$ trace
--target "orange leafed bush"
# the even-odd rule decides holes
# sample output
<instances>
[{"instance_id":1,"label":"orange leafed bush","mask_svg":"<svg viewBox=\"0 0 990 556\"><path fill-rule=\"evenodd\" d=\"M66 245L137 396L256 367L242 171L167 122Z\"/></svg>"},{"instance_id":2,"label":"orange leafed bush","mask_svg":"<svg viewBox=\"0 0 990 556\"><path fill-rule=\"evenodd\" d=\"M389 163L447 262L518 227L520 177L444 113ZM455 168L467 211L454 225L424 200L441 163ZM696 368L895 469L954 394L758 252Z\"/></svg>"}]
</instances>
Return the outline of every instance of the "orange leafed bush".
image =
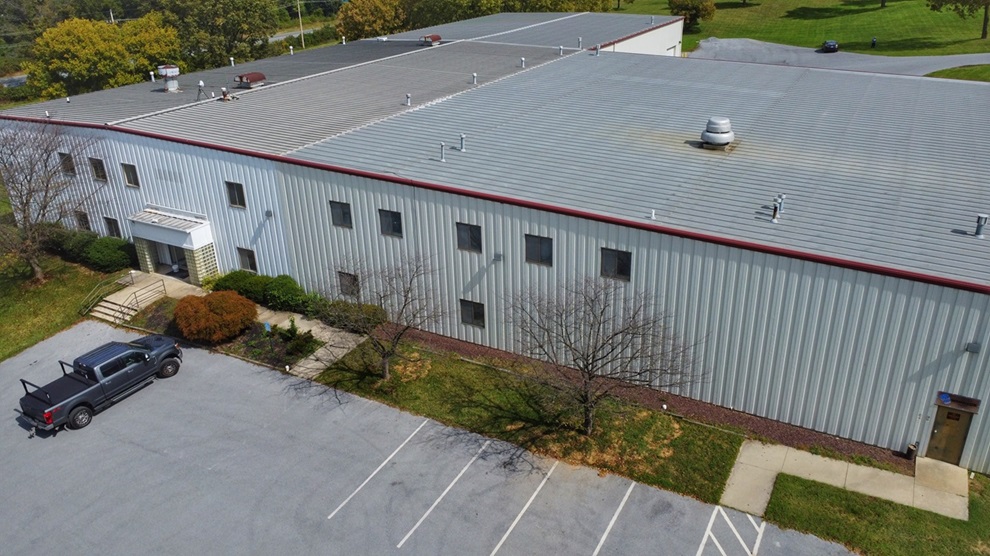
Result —
<instances>
[{"instance_id":1,"label":"orange leafed bush","mask_svg":"<svg viewBox=\"0 0 990 556\"><path fill-rule=\"evenodd\" d=\"M202 297L188 296L179 301L174 312L177 327L185 338L194 341L210 343L220 343L234 338L248 328L256 318L257 310L254 302L232 291L217 291Z\"/></svg>"}]
</instances>

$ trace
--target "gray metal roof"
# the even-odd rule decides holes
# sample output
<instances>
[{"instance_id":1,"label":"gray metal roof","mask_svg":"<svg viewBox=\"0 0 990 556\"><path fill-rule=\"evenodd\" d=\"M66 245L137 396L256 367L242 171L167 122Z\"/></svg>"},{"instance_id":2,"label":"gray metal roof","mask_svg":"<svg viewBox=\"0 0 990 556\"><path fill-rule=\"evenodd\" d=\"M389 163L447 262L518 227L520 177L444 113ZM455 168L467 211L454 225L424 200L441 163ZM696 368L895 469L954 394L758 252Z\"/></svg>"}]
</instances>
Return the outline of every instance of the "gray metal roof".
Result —
<instances>
[{"instance_id":1,"label":"gray metal roof","mask_svg":"<svg viewBox=\"0 0 990 556\"><path fill-rule=\"evenodd\" d=\"M978 124L990 111L990 84L751 64L610 53L598 57L582 51L541 67L297 151L294 157L572 209L645 224L655 209L657 225L988 285L990 241L972 238L976 212L989 212L990 136ZM738 139L729 152L694 147L710 116L729 116ZM467 134L467 152L450 151L444 164L438 161L438 142L455 145L461 132ZM770 224L770 203L778 193L788 194L780 224Z\"/></svg>"},{"instance_id":2,"label":"gray metal roof","mask_svg":"<svg viewBox=\"0 0 990 556\"><path fill-rule=\"evenodd\" d=\"M400 55L368 64L303 79L283 86L269 85L248 91L234 91L239 99L230 102L208 101L177 110L124 122L121 127L273 154L281 154L405 111L411 110L472 88L472 74L477 72L479 85L522 71L520 58L526 58L527 69L558 57L557 49L461 42L434 47L423 47L410 42L390 43L400 45ZM407 93L411 95L411 108L404 105Z\"/></svg>"},{"instance_id":3,"label":"gray metal roof","mask_svg":"<svg viewBox=\"0 0 990 556\"><path fill-rule=\"evenodd\" d=\"M129 216L128 220L157 226L174 230L185 232L190 232L210 223L204 218L198 218L188 214L177 214L175 210L162 209L155 207L150 207Z\"/></svg>"},{"instance_id":4,"label":"gray metal roof","mask_svg":"<svg viewBox=\"0 0 990 556\"><path fill-rule=\"evenodd\" d=\"M199 94L197 84L201 80L205 83L204 92L219 95L221 86L236 92L236 76L255 71L264 73L270 85L395 55L409 50L410 45L392 42L359 41L345 45L301 50L292 55L285 55L226 67L179 75L180 92L166 94L163 81L147 82L72 97L69 103L62 99L20 106L0 112L0 115L39 118L47 111L53 120L98 124L109 123L176 108L195 103Z\"/></svg>"},{"instance_id":5,"label":"gray metal roof","mask_svg":"<svg viewBox=\"0 0 990 556\"><path fill-rule=\"evenodd\" d=\"M415 40L427 34L439 34L443 40L480 40L509 44L556 47L578 48L578 39L582 38L582 47L586 49L623 38L676 21L680 17L595 13L501 13L461 22L453 23L392 35L389 40Z\"/></svg>"}]
</instances>

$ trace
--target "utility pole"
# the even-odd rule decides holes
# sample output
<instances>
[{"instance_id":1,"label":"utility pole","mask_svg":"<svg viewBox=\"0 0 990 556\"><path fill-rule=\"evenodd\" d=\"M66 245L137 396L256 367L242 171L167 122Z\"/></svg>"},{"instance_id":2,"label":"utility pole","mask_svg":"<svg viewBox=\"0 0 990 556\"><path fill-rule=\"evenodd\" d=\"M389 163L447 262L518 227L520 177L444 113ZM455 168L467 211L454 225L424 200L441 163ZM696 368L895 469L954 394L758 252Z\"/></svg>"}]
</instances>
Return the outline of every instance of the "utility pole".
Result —
<instances>
[{"instance_id":1,"label":"utility pole","mask_svg":"<svg viewBox=\"0 0 990 556\"><path fill-rule=\"evenodd\" d=\"M297 13L299 24L300 29L300 33L301 47L305 50L305 40L303 27L301 15L300 0L297 0Z\"/></svg>"}]
</instances>

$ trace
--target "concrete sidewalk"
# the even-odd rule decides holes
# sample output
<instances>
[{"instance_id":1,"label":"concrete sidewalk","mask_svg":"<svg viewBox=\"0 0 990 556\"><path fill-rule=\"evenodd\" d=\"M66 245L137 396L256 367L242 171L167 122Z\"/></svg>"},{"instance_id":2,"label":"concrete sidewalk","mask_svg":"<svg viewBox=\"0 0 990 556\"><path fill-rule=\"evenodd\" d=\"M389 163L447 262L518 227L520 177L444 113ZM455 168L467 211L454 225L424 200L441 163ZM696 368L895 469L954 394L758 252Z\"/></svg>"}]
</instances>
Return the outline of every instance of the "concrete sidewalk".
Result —
<instances>
[{"instance_id":1,"label":"concrete sidewalk","mask_svg":"<svg viewBox=\"0 0 990 556\"><path fill-rule=\"evenodd\" d=\"M721 499L721 505L762 516L769 502L777 475L783 473L888 500L961 520L968 520L968 479L966 469L939 461L925 458L916 458L915 477L827 458L781 445L771 445L748 440L743 443Z\"/></svg>"},{"instance_id":2,"label":"concrete sidewalk","mask_svg":"<svg viewBox=\"0 0 990 556\"><path fill-rule=\"evenodd\" d=\"M312 331L312 335L325 344L313 354L287 370L290 374L311 380L317 376L328 366L344 355L363 341L362 336L327 326L319 321L308 319L299 314L282 311L274 311L258 305L257 321L282 328L288 328L293 317L300 332ZM164 275L132 271L130 278L134 283L105 297L107 300L120 304L126 303L133 293L150 286L160 281L164 285L165 295L172 298L180 299L189 295L204 296L207 292L201 288L179 279ZM152 299L143 305L151 304L158 299Z\"/></svg>"}]
</instances>

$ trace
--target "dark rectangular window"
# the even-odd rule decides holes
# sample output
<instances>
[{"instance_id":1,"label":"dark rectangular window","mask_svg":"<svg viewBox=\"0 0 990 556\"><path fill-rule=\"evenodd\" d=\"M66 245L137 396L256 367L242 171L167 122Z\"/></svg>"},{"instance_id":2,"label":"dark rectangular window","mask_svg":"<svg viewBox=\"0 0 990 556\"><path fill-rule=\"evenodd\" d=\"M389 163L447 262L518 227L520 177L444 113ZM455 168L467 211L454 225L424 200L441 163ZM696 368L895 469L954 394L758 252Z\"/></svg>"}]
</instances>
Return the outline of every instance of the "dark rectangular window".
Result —
<instances>
[{"instance_id":1,"label":"dark rectangular window","mask_svg":"<svg viewBox=\"0 0 990 556\"><path fill-rule=\"evenodd\" d=\"M629 281L631 277L631 267L632 253L623 251L606 248L601 248L601 275L605 277Z\"/></svg>"},{"instance_id":2,"label":"dark rectangular window","mask_svg":"<svg viewBox=\"0 0 990 556\"><path fill-rule=\"evenodd\" d=\"M342 295L356 297L360 295L360 288L359 279L357 275L350 273L338 271L337 273L340 291Z\"/></svg>"},{"instance_id":3,"label":"dark rectangular window","mask_svg":"<svg viewBox=\"0 0 990 556\"><path fill-rule=\"evenodd\" d=\"M253 272L257 272L257 265L254 251L249 249L237 248L239 260L240 269Z\"/></svg>"},{"instance_id":4,"label":"dark rectangular window","mask_svg":"<svg viewBox=\"0 0 990 556\"><path fill-rule=\"evenodd\" d=\"M104 217L105 222L109 236L119 238L123 238L121 231L118 221L116 219L108 217Z\"/></svg>"},{"instance_id":5,"label":"dark rectangular window","mask_svg":"<svg viewBox=\"0 0 990 556\"><path fill-rule=\"evenodd\" d=\"M552 266L553 262L553 242L552 238L525 234L525 257L527 262Z\"/></svg>"},{"instance_id":6,"label":"dark rectangular window","mask_svg":"<svg viewBox=\"0 0 990 556\"><path fill-rule=\"evenodd\" d=\"M62 172L68 175L75 176L76 174L76 170L74 162L72 155L68 153L58 152L59 161Z\"/></svg>"},{"instance_id":7,"label":"dark rectangular window","mask_svg":"<svg viewBox=\"0 0 990 556\"><path fill-rule=\"evenodd\" d=\"M108 179L106 168L102 159L94 158L89 158L89 160L95 179L102 181L107 181Z\"/></svg>"},{"instance_id":8,"label":"dark rectangular window","mask_svg":"<svg viewBox=\"0 0 990 556\"><path fill-rule=\"evenodd\" d=\"M379 209L381 232L384 235L399 237L403 237L402 229L401 212Z\"/></svg>"},{"instance_id":9,"label":"dark rectangular window","mask_svg":"<svg viewBox=\"0 0 990 556\"><path fill-rule=\"evenodd\" d=\"M461 321L462 323L485 328L485 323L484 304L462 299L460 301Z\"/></svg>"},{"instance_id":10,"label":"dark rectangular window","mask_svg":"<svg viewBox=\"0 0 990 556\"><path fill-rule=\"evenodd\" d=\"M135 165L132 164L122 163L121 166L123 172L126 185L133 187L140 187L137 169Z\"/></svg>"},{"instance_id":11,"label":"dark rectangular window","mask_svg":"<svg viewBox=\"0 0 990 556\"><path fill-rule=\"evenodd\" d=\"M330 201L332 225L341 227L352 228L352 222L350 206L348 203L334 201Z\"/></svg>"},{"instance_id":12,"label":"dark rectangular window","mask_svg":"<svg viewBox=\"0 0 990 556\"><path fill-rule=\"evenodd\" d=\"M91 231L91 227L87 212L77 211L76 210L75 215L77 226L80 230Z\"/></svg>"},{"instance_id":13,"label":"dark rectangular window","mask_svg":"<svg viewBox=\"0 0 990 556\"><path fill-rule=\"evenodd\" d=\"M482 235L480 226L462 223L456 223L458 248L462 250L477 252L482 252Z\"/></svg>"},{"instance_id":14,"label":"dark rectangular window","mask_svg":"<svg viewBox=\"0 0 990 556\"><path fill-rule=\"evenodd\" d=\"M246 208L246 200L243 185L239 183L227 181L225 182L226 186L229 203L231 207Z\"/></svg>"}]
</instances>

